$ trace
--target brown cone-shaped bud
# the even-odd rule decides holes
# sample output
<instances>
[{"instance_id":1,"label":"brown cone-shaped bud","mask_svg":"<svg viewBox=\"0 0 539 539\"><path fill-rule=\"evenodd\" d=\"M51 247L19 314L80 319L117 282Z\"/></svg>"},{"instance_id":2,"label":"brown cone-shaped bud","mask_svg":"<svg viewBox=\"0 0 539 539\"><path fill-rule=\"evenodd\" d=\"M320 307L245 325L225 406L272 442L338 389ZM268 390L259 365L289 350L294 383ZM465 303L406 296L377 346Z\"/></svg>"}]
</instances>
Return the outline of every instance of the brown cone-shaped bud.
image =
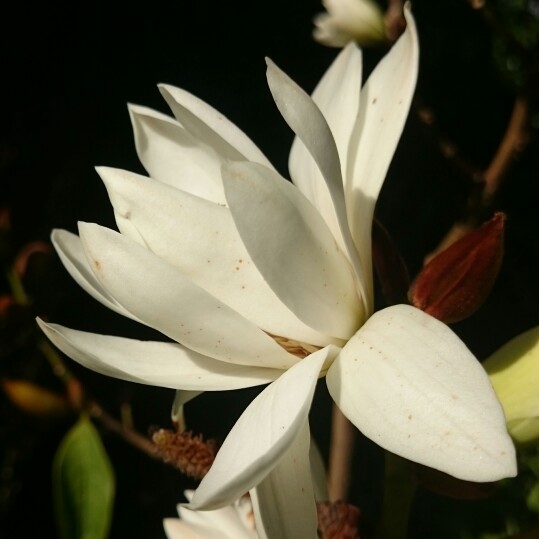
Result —
<instances>
[{"instance_id":1,"label":"brown cone-shaped bud","mask_svg":"<svg viewBox=\"0 0 539 539\"><path fill-rule=\"evenodd\" d=\"M50 417L65 415L70 409L67 399L63 396L24 380L6 379L1 380L1 386L9 400L18 408L24 412L32 415Z\"/></svg>"},{"instance_id":2,"label":"brown cone-shaped bud","mask_svg":"<svg viewBox=\"0 0 539 539\"><path fill-rule=\"evenodd\" d=\"M373 263L382 288L382 292L388 304L392 305L406 302L406 294L409 287L409 278L407 269L401 257L399 252L387 230L376 219L373 222L372 239Z\"/></svg>"},{"instance_id":3,"label":"brown cone-shaped bud","mask_svg":"<svg viewBox=\"0 0 539 539\"><path fill-rule=\"evenodd\" d=\"M359 530L360 512L358 508L342 501L335 502L317 502L318 530L322 539L360 539Z\"/></svg>"},{"instance_id":4,"label":"brown cone-shaped bud","mask_svg":"<svg viewBox=\"0 0 539 539\"><path fill-rule=\"evenodd\" d=\"M410 302L416 307L446 323L454 323L469 317L483 304L491 290L499 271L503 255L503 241L505 214L497 212L492 219L476 230L470 232L432 259L418 275L410 288L408 295Z\"/></svg>"},{"instance_id":5,"label":"brown cone-shaped bud","mask_svg":"<svg viewBox=\"0 0 539 539\"><path fill-rule=\"evenodd\" d=\"M202 436L198 436L189 431L177 432L166 429L158 429L152 435L152 440L156 447L157 453L163 461L172 465L178 469L184 474L195 479L200 480L204 477L209 470L215 458L217 451L217 443L213 440L204 440Z\"/></svg>"}]
</instances>

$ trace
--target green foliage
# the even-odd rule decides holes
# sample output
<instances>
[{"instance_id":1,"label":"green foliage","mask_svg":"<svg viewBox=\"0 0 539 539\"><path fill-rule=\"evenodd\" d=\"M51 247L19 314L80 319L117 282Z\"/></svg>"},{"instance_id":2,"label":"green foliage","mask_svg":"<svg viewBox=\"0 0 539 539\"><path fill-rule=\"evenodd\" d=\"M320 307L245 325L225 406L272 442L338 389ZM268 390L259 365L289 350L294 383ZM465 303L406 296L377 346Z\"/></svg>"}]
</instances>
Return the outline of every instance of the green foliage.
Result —
<instances>
[{"instance_id":1,"label":"green foliage","mask_svg":"<svg viewBox=\"0 0 539 539\"><path fill-rule=\"evenodd\" d=\"M115 487L114 473L97 431L87 417L81 417L77 423L65 436L58 449L53 464L53 494L58 528L62 539L103 539L107 537L111 521Z\"/></svg>"}]
</instances>

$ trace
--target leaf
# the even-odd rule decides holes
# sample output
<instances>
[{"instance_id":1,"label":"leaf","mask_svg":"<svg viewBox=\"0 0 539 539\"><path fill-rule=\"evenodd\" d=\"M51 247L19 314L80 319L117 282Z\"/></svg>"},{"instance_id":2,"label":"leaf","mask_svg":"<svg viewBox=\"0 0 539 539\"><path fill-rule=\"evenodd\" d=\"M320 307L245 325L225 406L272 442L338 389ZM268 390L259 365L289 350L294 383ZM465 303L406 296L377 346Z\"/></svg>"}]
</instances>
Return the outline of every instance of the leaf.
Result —
<instances>
[{"instance_id":1,"label":"leaf","mask_svg":"<svg viewBox=\"0 0 539 539\"><path fill-rule=\"evenodd\" d=\"M112 514L115 486L114 472L97 431L88 418L82 416L77 423L65 436L58 449L53 462L53 497L58 528L62 539L105 539L108 535Z\"/></svg>"}]
</instances>

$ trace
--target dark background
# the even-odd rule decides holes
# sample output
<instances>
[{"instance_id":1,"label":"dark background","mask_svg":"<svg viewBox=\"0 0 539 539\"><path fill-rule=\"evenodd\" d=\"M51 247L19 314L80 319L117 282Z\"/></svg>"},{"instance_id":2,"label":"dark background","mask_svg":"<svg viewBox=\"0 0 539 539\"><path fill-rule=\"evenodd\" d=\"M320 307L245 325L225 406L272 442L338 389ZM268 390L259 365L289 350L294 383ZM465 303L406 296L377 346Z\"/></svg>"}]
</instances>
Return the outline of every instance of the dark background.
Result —
<instances>
[{"instance_id":1,"label":"dark background","mask_svg":"<svg viewBox=\"0 0 539 539\"><path fill-rule=\"evenodd\" d=\"M12 209L12 250L36 239L48 240L52 227L76 231L77 219L115 226L105 190L92 167L103 164L143 173L135 155L126 101L167 111L155 84L164 82L185 88L220 110L251 136L284 175L292 135L272 101L265 82L265 56L269 56L309 92L337 53L312 41L312 16L321 10L318 0L199 2L155 0L144 5L98 2L17 4L3 21L0 50L2 78L0 108L0 205ZM492 61L490 33L482 17L465 0L415 1L414 6L421 42L421 63L417 97L435 110L440 129L454 140L468 159L480 167L487 166L505 129L514 98L514 89L502 80ZM439 152L433 137L412 112L379 201L376 214L391 233L413 275L464 207L470 184ZM533 141L526 155L515 165L495 207L507 212L506 258L491 297L475 316L453 327L481 359L513 336L539 323L538 276L537 148ZM1 537L55 537L50 491L50 463L56 447L69 423L52 424L24 416L0 395L2 460L0 531ZM163 537L161 518L174 515L184 487L194 485L166 466L151 460L109 433L102 434L117 475L117 496L111 537ZM90 331L151 338L151 332L107 311L79 289L54 258L32 288L37 313L55 322ZM68 362L93 395L115 416L123 402L131 403L136 426L143 433L152 425L168 426L172 392L128 384L90 373ZM220 441L256 391L251 389L222 395L203 395L187 408L190 427ZM376 473L366 473L366 455L380 463L381 451L362 440L356 460L358 479L351 496L369 518L377 515L380 494ZM19 352L2 360L1 374L57 385L46 364ZM321 385L312 420L313 430L325 452L328 444L329 400ZM384 50L365 51L366 71L372 69ZM421 524L430 538L427 518Z\"/></svg>"}]
</instances>

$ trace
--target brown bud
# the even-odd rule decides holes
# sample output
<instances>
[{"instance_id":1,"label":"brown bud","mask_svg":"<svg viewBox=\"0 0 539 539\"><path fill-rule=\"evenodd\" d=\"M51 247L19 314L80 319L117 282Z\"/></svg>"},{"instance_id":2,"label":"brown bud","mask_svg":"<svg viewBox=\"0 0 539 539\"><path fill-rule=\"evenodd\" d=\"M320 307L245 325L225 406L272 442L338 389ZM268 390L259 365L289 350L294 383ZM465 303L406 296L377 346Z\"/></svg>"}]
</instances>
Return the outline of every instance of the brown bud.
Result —
<instances>
[{"instance_id":1,"label":"brown bud","mask_svg":"<svg viewBox=\"0 0 539 539\"><path fill-rule=\"evenodd\" d=\"M4 379L1 382L2 389L10 401L19 409L29 414L39 416L58 416L66 414L69 411L70 407L67 401L63 396L24 380Z\"/></svg>"},{"instance_id":2,"label":"brown bud","mask_svg":"<svg viewBox=\"0 0 539 539\"><path fill-rule=\"evenodd\" d=\"M157 454L161 457L163 461L172 465L188 476L199 480L203 478L209 470L215 458L217 451L217 443L213 440L204 440L202 436L193 435L192 432L187 431L177 432L165 429L159 429L152 434L152 440L156 446Z\"/></svg>"},{"instance_id":3,"label":"brown bud","mask_svg":"<svg viewBox=\"0 0 539 539\"><path fill-rule=\"evenodd\" d=\"M499 271L503 255L503 240L505 213L496 213L492 219L476 230L470 232L433 258L418 275L409 290L408 296L411 304L446 323L458 322L472 315L483 304L491 290Z\"/></svg>"},{"instance_id":4,"label":"brown bud","mask_svg":"<svg viewBox=\"0 0 539 539\"><path fill-rule=\"evenodd\" d=\"M335 502L321 502L317 503L318 526L318 530L322 539L360 539L359 530L360 510L356 507L341 501Z\"/></svg>"}]
</instances>

